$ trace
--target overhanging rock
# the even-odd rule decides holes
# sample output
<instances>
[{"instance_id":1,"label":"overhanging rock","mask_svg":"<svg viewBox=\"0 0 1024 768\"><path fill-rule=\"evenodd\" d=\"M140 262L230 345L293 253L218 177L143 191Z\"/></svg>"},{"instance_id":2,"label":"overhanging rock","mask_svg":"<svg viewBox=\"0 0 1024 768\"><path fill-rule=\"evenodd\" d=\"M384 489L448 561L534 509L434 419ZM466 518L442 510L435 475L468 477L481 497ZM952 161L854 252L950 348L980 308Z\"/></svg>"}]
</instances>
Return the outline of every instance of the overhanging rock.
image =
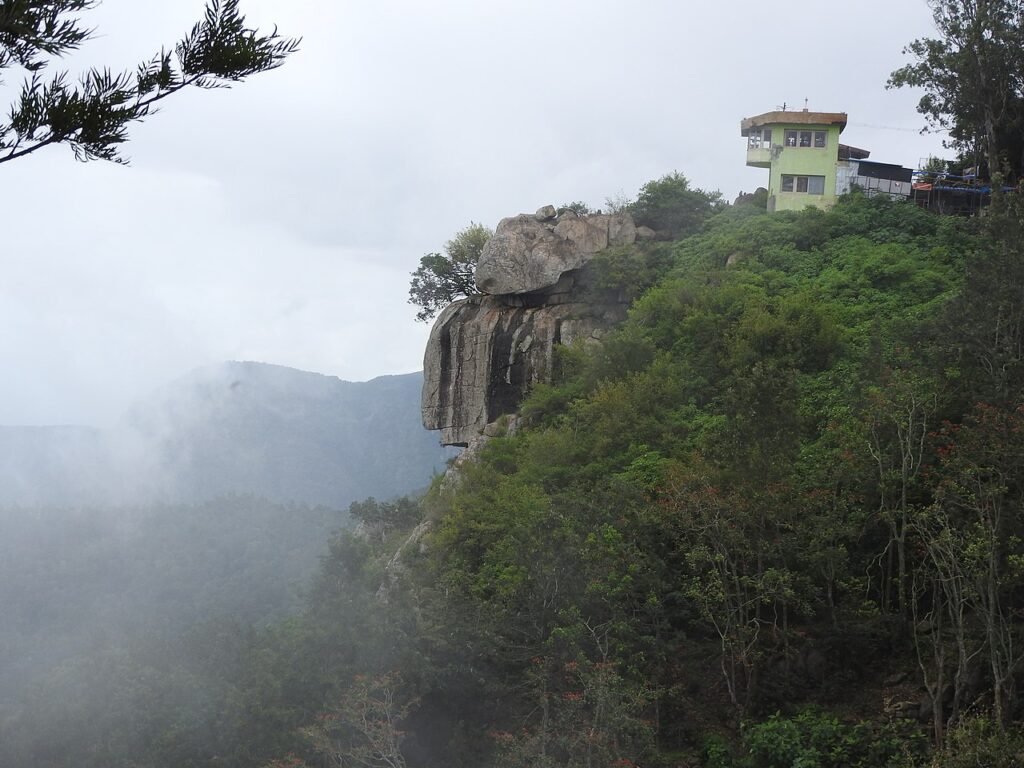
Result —
<instances>
[{"instance_id":1,"label":"overhanging rock","mask_svg":"<svg viewBox=\"0 0 1024 768\"><path fill-rule=\"evenodd\" d=\"M435 321L424 358L423 423L427 429L440 430L442 444L465 446L482 433L485 426L506 414L514 413L523 398L536 383L551 381L555 345L599 339L605 330L624 319L628 301L619 291L595 291L586 265L596 253L611 245L629 244L636 240L636 228L628 214L579 217L569 213L553 219L549 206L533 216L523 215L503 220L482 254L477 270L477 285L485 294L457 301L444 310Z\"/></svg>"}]
</instances>

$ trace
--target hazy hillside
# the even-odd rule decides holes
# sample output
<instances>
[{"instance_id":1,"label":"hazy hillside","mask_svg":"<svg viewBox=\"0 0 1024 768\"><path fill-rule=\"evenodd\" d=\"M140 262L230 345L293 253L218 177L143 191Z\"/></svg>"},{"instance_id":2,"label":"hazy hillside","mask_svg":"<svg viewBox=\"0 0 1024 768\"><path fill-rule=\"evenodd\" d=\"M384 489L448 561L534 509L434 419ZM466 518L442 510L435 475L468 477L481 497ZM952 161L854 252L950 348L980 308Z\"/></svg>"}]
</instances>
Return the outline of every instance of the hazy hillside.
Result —
<instances>
[{"instance_id":1,"label":"hazy hillside","mask_svg":"<svg viewBox=\"0 0 1024 768\"><path fill-rule=\"evenodd\" d=\"M96 498L100 493L101 478L108 475L112 466L111 457L107 456L108 442L103 431L90 427L64 426L0 426L0 503L32 504L47 501L71 503L80 498Z\"/></svg>"},{"instance_id":2,"label":"hazy hillside","mask_svg":"<svg viewBox=\"0 0 1024 768\"><path fill-rule=\"evenodd\" d=\"M85 427L0 427L0 504L47 505L200 501L227 493L252 493L279 502L294 501L340 507L365 496L387 497L423 487L453 453L440 447L436 435L423 430L420 421L420 373L382 377L362 383L260 363L232 362L193 371L134 406L114 429L103 431Z\"/></svg>"},{"instance_id":3,"label":"hazy hillside","mask_svg":"<svg viewBox=\"0 0 1024 768\"><path fill-rule=\"evenodd\" d=\"M111 508L0 508L0 714L28 685L58 673L57 665L86 652L114 652L135 638L145 637L169 640L197 625L215 618L260 625L295 608L301 587L326 549L324 543L329 534L348 524L346 512L321 506L275 504L250 495L236 495L192 505L160 505Z\"/></svg>"},{"instance_id":4,"label":"hazy hillside","mask_svg":"<svg viewBox=\"0 0 1024 768\"><path fill-rule=\"evenodd\" d=\"M0 710L31 683L53 673L54 666L94 648L117 649L137 637L171 638L214 617L261 624L294 608L299 591L324 552L328 535L349 522L344 510L351 501L371 496L386 498L424 488L451 453L420 425L420 374L383 377L362 384L260 363L228 363L191 372L134 406L113 430L78 427L0 427L0 613Z\"/></svg>"}]
</instances>

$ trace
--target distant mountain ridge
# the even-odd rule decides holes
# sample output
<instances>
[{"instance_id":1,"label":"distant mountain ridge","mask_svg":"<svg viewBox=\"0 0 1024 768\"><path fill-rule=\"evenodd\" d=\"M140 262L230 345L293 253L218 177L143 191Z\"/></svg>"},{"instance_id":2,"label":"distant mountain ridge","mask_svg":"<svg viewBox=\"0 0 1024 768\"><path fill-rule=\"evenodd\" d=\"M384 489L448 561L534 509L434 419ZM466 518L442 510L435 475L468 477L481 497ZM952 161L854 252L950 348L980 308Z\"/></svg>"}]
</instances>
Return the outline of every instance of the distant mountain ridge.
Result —
<instances>
[{"instance_id":1,"label":"distant mountain ridge","mask_svg":"<svg viewBox=\"0 0 1024 768\"><path fill-rule=\"evenodd\" d=\"M454 453L440 446L437 436L423 429L420 418L421 373L382 377L365 382L349 382L329 376L257 362L229 362L194 370L132 407L113 429L103 430L87 427L0 427L0 504L34 505L163 502L195 502L230 493L251 493L275 501L343 506L369 496L385 498L423 488Z\"/></svg>"}]
</instances>

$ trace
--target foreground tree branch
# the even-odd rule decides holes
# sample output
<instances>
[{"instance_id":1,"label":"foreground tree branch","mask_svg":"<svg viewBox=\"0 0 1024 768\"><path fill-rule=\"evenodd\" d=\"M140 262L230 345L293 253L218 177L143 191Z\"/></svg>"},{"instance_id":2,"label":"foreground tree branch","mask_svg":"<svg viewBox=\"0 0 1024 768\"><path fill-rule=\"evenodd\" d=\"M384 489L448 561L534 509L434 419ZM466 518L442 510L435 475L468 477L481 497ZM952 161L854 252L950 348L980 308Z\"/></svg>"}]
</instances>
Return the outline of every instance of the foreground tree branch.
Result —
<instances>
[{"instance_id":1,"label":"foreground tree branch","mask_svg":"<svg viewBox=\"0 0 1024 768\"><path fill-rule=\"evenodd\" d=\"M163 50L132 72L113 73L110 69L92 69L82 75L76 85L63 70L47 79L40 74L50 59L78 48L92 33L67 15L93 7L94 0L0 0L0 71L17 63L29 72L5 122L0 124L0 164L15 160L54 144L66 143L80 161L101 159L124 164L126 160L119 151L128 138L128 126L151 115L160 101L188 87L208 89L227 87L250 76L277 68L299 47L300 39L281 37L275 29L266 35L247 27L236 0L209 0L203 19L171 50Z\"/></svg>"}]
</instances>

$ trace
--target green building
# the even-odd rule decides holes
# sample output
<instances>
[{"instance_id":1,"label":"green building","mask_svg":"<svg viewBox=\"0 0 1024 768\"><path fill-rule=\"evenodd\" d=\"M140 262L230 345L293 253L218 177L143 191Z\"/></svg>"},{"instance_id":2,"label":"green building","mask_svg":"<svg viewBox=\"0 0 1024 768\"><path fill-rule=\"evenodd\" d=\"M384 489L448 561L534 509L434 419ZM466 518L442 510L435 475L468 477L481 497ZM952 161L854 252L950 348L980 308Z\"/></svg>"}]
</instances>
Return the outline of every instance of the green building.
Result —
<instances>
[{"instance_id":1,"label":"green building","mask_svg":"<svg viewBox=\"0 0 1024 768\"><path fill-rule=\"evenodd\" d=\"M868 152L840 144L839 137L847 123L847 114L803 111L774 111L741 120L741 135L747 138L747 166L769 169L768 211L799 210L811 205L826 209L836 201L838 188L837 177L841 161L867 157Z\"/></svg>"}]
</instances>

